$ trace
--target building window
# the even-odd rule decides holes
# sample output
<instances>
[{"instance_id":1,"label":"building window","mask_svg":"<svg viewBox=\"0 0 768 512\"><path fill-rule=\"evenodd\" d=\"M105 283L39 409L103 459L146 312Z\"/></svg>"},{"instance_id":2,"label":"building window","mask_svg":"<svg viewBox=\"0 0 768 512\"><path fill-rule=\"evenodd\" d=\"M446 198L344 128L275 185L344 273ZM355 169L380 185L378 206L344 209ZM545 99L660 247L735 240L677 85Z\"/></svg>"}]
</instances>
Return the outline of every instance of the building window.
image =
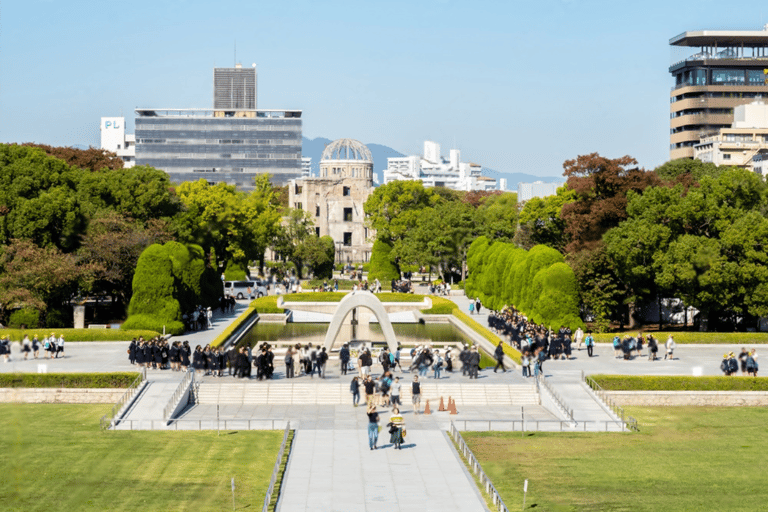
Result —
<instances>
[{"instance_id":1,"label":"building window","mask_svg":"<svg viewBox=\"0 0 768 512\"><path fill-rule=\"evenodd\" d=\"M294 204L294 208L298 210L302 210L303 208L303 206L301 202L297 202Z\"/></svg>"},{"instance_id":2,"label":"building window","mask_svg":"<svg viewBox=\"0 0 768 512\"><path fill-rule=\"evenodd\" d=\"M295 185L295 194L301 194L302 192L302 186L298 185Z\"/></svg>"},{"instance_id":3,"label":"building window","mask_svg":"<svg viewBox=\"0 0 768 512\"><path fill-rule=\"evenodd\" d=\"M350 232L345 232L343 235L343 242L344 246L351 246L352 244L352 233Z\"/></svg>"},{"instance_id":4,"label":"building window","mask_svg":"<svg viewBox=\"0 0 768 512\"><path fill-rule=\"evenodd\" d=\"M315 232L316 236L320 237L320 227L315 227Z\"/></svg>"},{"instance_id":5,"label":"building window","mask_svg":"<svg viewBox=\"0 0 768 512\"><path fill-rule=\"evenodd\" d=\"M724 160L728 160L731 159L731 154L726 153L722 155Z\"/></svg>"},{"instance_id":6,"label":"building window","mask_svg":"<svg viewBox=\"0 0 768 512\"><path fill-rule=\"evenodd\" d=\"M345 186L344 188L343 186L343 196L350 196L350 187Z\"/></svg>"},{"instance_id":7,"label":"building window","mask_svg":"<svg viewBox=\"0 0 768 512\"><path fill-rule=\"evenodd\" d=\"M315 216L318 217L320 216L320 206L318 205L316 205Z\"/></svg>"},{"instance_id":8,"label":"building window","mask_svg":"<svg viewBox=\"0 0 768 512\"><path fill-rule=\"evenodd\" d=\"M344 208L343 214L344 216L344 222L352 222L352 208Z\"/></svg>"}]
</instances>

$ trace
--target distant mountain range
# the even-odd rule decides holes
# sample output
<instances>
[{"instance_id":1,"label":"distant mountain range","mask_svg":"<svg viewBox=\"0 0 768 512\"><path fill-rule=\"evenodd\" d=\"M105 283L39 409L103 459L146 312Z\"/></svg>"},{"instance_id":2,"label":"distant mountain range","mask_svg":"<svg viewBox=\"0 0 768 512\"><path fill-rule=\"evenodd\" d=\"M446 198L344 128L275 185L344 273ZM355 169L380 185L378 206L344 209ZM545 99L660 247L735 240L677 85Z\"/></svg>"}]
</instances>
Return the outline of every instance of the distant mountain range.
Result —
<instances>
[{"instance_id":1,"label":"distant mountain range","mask_svg":"<svg viewBox=\"0 0 768 512\"><path fill-rule=\"evenodd\" d=\"M482 170L483 175L497 179L507 178L507 190L516 191L518 182L528 182L541 181L549 183L566 181L562 176L539 176L522 173L504 173L485 167ZM371 152L374 160L374 171L378 178L379 184L383 183L383 172L387 165L387 158L401 157L406 155L387 146L375 143L365 143ZM326 138L320 137L313 139L303 137L302 146L303 157L312 157L312 171L315 176L319 176L319 164L323 150L332 141Z\"/></svg>"}]
</instances>

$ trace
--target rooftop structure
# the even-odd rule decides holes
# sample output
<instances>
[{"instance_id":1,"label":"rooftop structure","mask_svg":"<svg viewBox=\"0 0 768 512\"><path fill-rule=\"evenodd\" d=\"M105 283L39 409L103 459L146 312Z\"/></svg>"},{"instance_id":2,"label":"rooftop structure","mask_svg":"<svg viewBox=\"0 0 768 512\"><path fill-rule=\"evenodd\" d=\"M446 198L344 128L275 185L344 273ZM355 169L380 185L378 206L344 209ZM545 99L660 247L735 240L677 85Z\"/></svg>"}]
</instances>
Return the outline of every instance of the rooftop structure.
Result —
<instances>
[{"instance_id":1,"label":"rooftop structure","mask_svg":"<svg viewBox=\"0 0 768 512\"><path fill-rule=\"evenodd\" d=\"M235 68L213 68L213 103L214 109L228 110L237 109L257 109L257 91L256 93L257 75L255 65L251 68L244 68L238 63Z\"/></svg>"},{"instance_id":2,"label":"rooftop structure","mask_svg":"<svg viewBox=\"0 0 768 512\"><path fill-rule=\"evenodd\" d=\"M673 50L688 53L683 58L670 66L669 71L675 80L670 99L670 158L693 158L695 146L703 136L713 135L721 129L730 127L733 121L733 108L768 95L768 75L765 71L768 67L768 24L763 30L751 31L695 31L685 32L670 39L669 43Z\"/></svg>"},{"instance_id":3,"label":"rooftop structure","mask_svg":"<svg viewBox=\"0 0 768 512\"><path fill-rule=\"evenodd\" d=\"M557 189L563 185L563 182L547 183L540 181L536 181L532 183L518 183L517 196L518 202L523 203L535 197L541 198L556 195Z\"/></svg>"},{"instance_id":4,"label":"rooftop structure","mask_svg":"<svg viewBox=\"0 0 768 512\"><path fill-rule=\"evenodd\" d=\"M474 190L495 190L497 186L495 179L481 176L482 167L478 164L461 162L460 150L451 148L448 159L442 158L439 144L431 141L424 141L424 156L411 156L392 158L388 158L388 166L384 174L384 183L400 180L420 180L425 187L440 186L457 190L467 191Z\"/></svg>"},{"instance_id":5,"label":"rooftop structure","mask_svg":"<svg viewBox=\"0 0 768 512\"><path fill-rule=\"evenodd\" d=\"M123 167L128 168L135 166L135 139L134 135L125 133L125 117L102 117L100 125L101 144L100 148L114 153L123 160Z\"/></svg>"}]
</instances>

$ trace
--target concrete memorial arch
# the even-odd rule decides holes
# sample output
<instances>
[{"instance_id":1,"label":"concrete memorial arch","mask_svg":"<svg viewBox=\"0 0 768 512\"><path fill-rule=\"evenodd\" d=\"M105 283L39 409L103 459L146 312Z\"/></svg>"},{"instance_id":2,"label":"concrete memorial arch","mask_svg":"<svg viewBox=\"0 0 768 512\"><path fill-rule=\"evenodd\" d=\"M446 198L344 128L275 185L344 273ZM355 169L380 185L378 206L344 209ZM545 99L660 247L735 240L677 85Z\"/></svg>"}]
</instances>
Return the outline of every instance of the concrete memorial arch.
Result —
<instances>
[{"instance_id":1,"label":"concrete memorial arch","mask_svg":"<svg viewBox=\"0 0 768 512\"><path fill-rule=\"evenodd\" d=\"M391 352L394 353L397 349L397 342L393 328L386 311L381 301L372 293L368 291L357 291L348 294L340 301L330 323L325 339L324 344L327 352L330 352L343 324L346 317L356 308L365 308L371 311L376 317L382 329L385 339Z\"/></svg>"}]
</instances>

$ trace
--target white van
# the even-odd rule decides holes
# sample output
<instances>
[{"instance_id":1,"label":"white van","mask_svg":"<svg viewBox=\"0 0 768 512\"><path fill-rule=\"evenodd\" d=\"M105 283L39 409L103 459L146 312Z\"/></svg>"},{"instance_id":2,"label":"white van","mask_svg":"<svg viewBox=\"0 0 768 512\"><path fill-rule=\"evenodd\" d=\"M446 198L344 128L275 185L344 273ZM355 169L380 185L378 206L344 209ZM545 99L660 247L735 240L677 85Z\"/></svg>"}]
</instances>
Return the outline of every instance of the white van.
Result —
<instances>
[{"instance_id":1,"label":"white van","mask_svg":"<svg viewBox=\"0 0 768 512\"><path fill-rule=\"evenodd\" d=\"M237 299L243 299L247 298L252 299L258 298L268 294L267 288L261 282L253 280L248 280L244 281L223 281L224 291L224 295L233 297Z\"/></svg>"}]
</instances>

